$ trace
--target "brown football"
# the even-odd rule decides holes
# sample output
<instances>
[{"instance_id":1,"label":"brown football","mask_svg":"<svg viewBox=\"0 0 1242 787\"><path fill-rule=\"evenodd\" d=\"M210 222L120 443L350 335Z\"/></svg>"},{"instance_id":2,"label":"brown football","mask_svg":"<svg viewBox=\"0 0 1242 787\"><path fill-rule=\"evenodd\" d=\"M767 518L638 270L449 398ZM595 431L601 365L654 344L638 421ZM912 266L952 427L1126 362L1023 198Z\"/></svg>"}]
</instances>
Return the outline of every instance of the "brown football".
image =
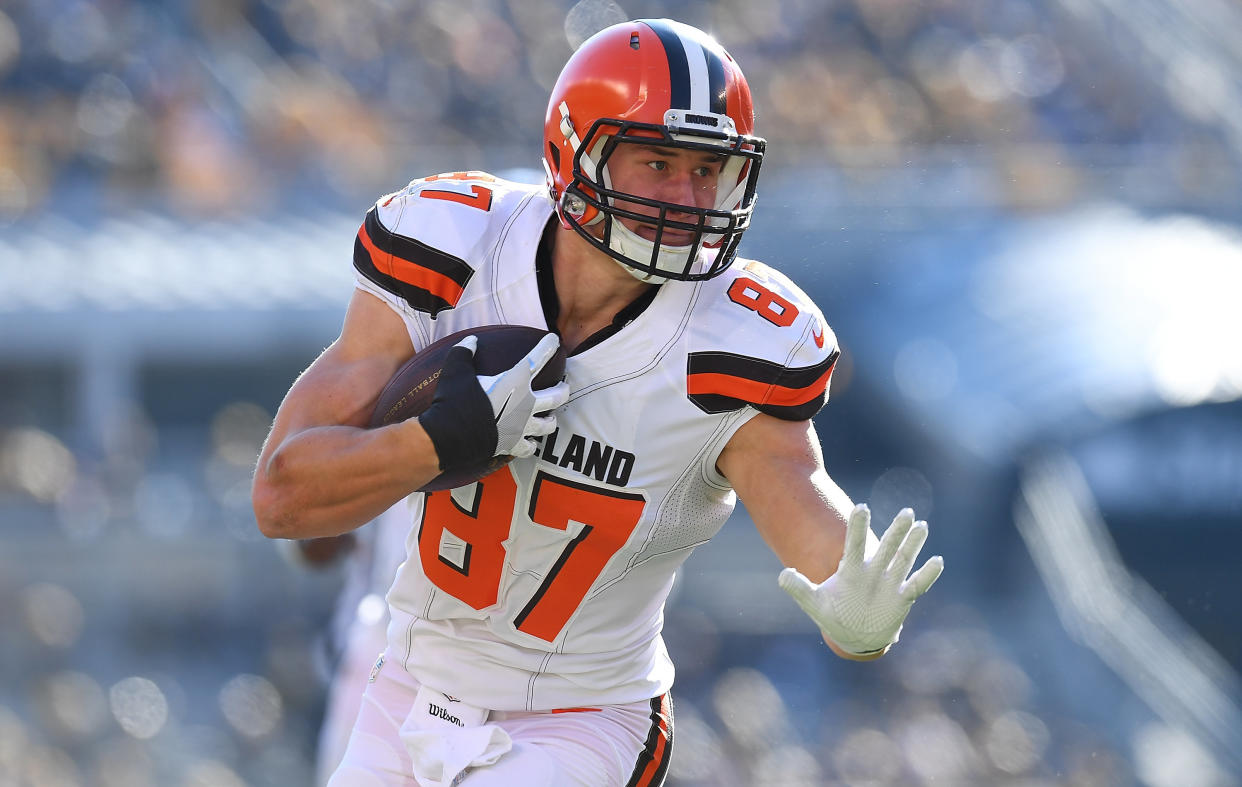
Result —
<instances>
[{"instance_id":1,"label":"brown football","mask_svg":"<svg viewBox=\"0 0 1242 787\"><path fill-rule=\"evenodd\" d=\"M549 332L535 327L511 325L489 325L456 332L433 342L400 367L381 392L371 416L370 426L374 428L399 422L422 414L432 403L442 365L450 349L469 334L479 338L474 361L479 375L494 375L512 368ZM453 488L474 482L509 462L512 457L498 456L485 463L449 473L442 473L418 491L432 491ZM559 348L533 381L534 390L551 387L564 378L566 358L563 348Z\"/></svg>"}]
</instances>

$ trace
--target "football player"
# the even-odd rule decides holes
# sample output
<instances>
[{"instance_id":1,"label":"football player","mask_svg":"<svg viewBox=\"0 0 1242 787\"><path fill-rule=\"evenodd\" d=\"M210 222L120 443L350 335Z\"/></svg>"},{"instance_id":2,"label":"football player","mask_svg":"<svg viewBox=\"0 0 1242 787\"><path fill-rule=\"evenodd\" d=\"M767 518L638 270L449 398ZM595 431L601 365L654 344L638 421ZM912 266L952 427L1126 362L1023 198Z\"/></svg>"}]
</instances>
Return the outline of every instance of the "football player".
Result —
<instances>
[{"instance_id":1,"label":"football player","mask_svg":"<svg viewBox=\"0 0 1242 787\"><path fill-rule=\"evenodd\" d=\"M751 94L739 66L720 44L698 29L666 19L612 25L586 41L567 62L549 98L543 143L547 188L520 185L473 171L422 178L376 202L358 232L353 256L357 283L340 336L295 382L276 417L256 470L253 499L259 527L269 537L302 538L340 533L362 524L442 472L504 454L517 459L467 487L415 495L407 555L388 594L391 618L385 651L373 669L344 759L331 785L659 785L671 754L673 668L661 638L662 610L676 571L693 549L716 534L739 498L785 568L778 581L818 626L828 647L846 659L876 659L895 642L911 605L941 573L939 556L911 574L928 529L905 509L877 540L865 506L855 506L826 473L811 418L826 401L838 344L818 308L783 274L759 262L737 259L738 243L750 223L766 142L754 134ZM365 429L378 392L408 356L449 333L486 324L526 324L554 332L511 370L482 377L473 370L474 337L461 342L444 362L433 405L420 417L378 429ZM532 391L531 379L559 344L569 353L565 381L551 389Z\"/></svg>"}]
</instances>

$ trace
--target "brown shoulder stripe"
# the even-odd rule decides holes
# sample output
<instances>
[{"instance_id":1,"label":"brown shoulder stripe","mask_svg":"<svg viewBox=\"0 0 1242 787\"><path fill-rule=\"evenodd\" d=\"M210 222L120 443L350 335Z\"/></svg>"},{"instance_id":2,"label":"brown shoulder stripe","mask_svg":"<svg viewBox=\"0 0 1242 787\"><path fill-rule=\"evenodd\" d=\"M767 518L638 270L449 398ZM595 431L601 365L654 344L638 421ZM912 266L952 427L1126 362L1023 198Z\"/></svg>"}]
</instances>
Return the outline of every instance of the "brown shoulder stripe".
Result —
<instances>
[{"instance_id":1,"label":"brown shoulder stripe","mask_svg":"<svg viewBox=\"0 0 1242 787\"><path fill-rule=\"evenodd\" d=\"M380 222L376 209L372 207L358 233L354 247L354 266L361 273L379 286L404 298L414 309L435 314L456 305L474 271L464 260L410 238L393 233Z\"/></svg>"},{"instance_id":2,"label":"brown shoulder stripe","mask_svg":"<svg viewBox=\"0 0 1242 787\"><path fill-rule=\"evenodd\" d=\"M754 406L763 412L788 420L804 420L817 413L826 400L832 371L839 352L835 350L825 359L814 366L790 368L766 360L724 352L690 353L687 365L687 394L691 401L705 412L714 413L736 410L745 405Z\"/></svg>"}]
</instances>

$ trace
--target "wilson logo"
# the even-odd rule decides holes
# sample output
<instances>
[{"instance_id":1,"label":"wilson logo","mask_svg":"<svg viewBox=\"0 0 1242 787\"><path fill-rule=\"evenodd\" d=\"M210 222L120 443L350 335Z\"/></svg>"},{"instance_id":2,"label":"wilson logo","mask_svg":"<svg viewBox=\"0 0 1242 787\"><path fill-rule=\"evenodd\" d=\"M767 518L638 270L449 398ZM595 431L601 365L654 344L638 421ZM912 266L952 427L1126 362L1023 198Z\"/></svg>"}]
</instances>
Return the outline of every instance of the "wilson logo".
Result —
<instances>
[{"instance_id":1,"label":"wilson logo","mask_svg":"<svg viewBox=\"0 0 1242 787\"><path fill-rule=\"evenodd\" d=\"M434 716L460 727L465 726L459 718L451 714L445 709L433 703L428 703L429 709L428 711L430 715Z\"/></svg>"}]
</instances>

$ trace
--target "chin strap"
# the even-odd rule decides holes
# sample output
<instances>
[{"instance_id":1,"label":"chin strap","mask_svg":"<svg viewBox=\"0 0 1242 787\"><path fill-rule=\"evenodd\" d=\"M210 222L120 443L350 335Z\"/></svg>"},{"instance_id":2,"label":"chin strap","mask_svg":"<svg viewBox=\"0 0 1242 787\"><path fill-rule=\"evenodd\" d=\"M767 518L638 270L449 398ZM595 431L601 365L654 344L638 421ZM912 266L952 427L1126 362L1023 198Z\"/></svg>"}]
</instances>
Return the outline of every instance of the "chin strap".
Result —
<instances>
[{"instance_id":1,"label":"chin strap","mask_svg":"<svg viewBox=\"0 0 1242 787\"><path fill-rule=\"evenodd\" d=\"M610 216L608 221L611 228L609 247L629 259L650 261L655 251L655 243L640 236L632 231L616 218ZM656 269L679 273L685 272L692 247L672 247L661 244L655 263ZM658 273L646 271L621 263L619 264L642 282L660 278ZM702 250L697 258L702 259Z\"/></svg>"}]
</instances>

